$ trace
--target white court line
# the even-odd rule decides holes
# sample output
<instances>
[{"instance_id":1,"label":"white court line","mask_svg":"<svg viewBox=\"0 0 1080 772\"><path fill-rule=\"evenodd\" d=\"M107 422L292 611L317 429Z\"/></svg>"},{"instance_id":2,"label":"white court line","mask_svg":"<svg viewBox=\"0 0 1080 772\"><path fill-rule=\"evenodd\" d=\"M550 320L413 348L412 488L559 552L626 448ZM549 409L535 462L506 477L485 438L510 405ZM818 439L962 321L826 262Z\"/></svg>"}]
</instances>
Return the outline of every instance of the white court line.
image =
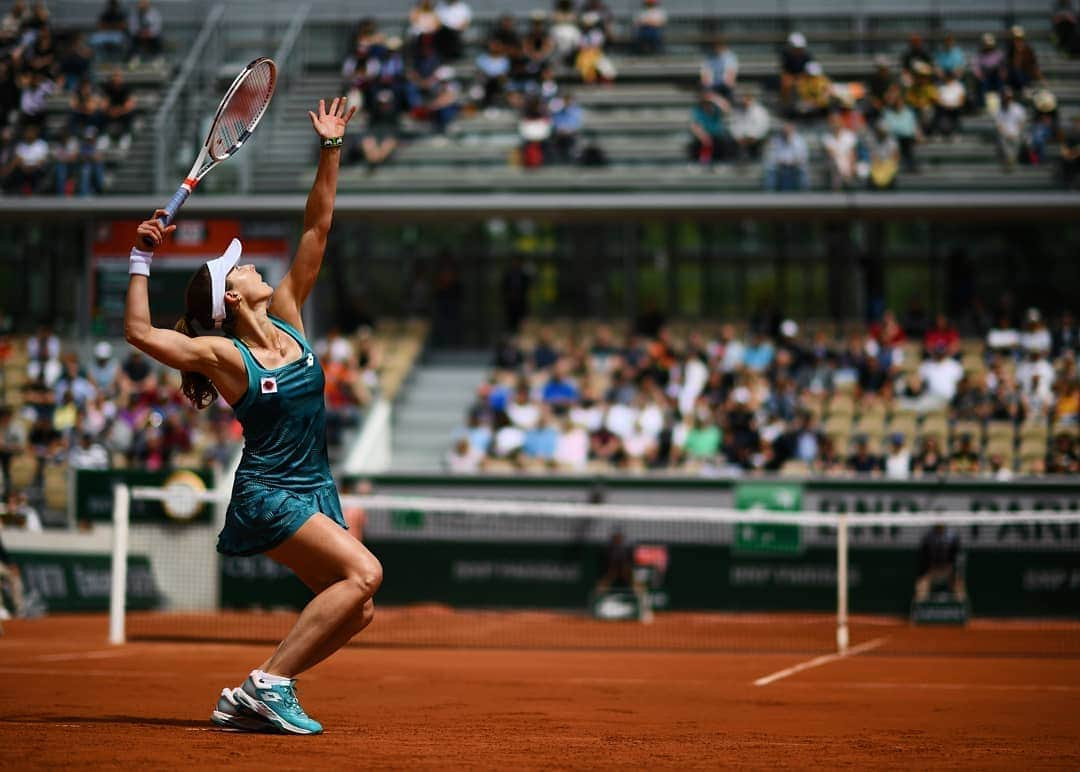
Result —
<instances>
[{"instance_id":1,"label":"white court line","mask_svg":"<svg viewBox=\"0 0 1080 772\"><path fill-rule=\"evenodd\" d=\"M806 670L824 665L838 660L856 655L879 647L887 641L888 637L880 637L850 648L843 652L824 655L805 661L755 680L752 685L761 687Z\"/></svg>"},{"instance_id":2,"label":"white court line","mask_svg":"<svg viewBox=\"0 0 1080 772\"><path fill-rule=\"evenodd\" d=\"M896 689L941 690L970 691L974 690L991 691L1069 692L1080 692L1080 686L1073 685L1051 684L1044 685L1034 684L991 684L969 683L919 683L897 682L825 682L815 681L811 683L802 683L798 686L817 687L828 686L863 689Z\"/></svg>"}]
</instances>

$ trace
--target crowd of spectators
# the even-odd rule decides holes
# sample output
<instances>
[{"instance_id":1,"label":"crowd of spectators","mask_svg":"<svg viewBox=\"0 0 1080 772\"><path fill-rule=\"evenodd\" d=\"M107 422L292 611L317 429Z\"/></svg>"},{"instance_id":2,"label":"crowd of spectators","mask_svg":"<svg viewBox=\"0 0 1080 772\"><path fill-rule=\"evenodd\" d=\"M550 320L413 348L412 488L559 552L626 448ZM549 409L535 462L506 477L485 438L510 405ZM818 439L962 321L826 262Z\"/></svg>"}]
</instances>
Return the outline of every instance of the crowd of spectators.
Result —
<instances>
[{"instance_id":1,"label":"crowd of spectators","mask_svg":"<svg viewBox=\"0 0 1080 772\"><path fill-rule=\"evenodd\" d=\"M180 391L179 373L156 364L134 348L126 348L121 356L108 341L97 341L85 357L65 346L47 325L26 341L26 378L19 397L5 400L22 406L15 409L0 404L0 488L26 505L26 490L14 487L14 478L29 478L29 490L40 493L48 469L102 469L130 467L157 472L181 465L224 470L237 454L243 435L230 407L220 398L204 411L196 410ZM333 330L315 345L325 368L328 440L334 447L345 429L358 424L362 408L370 401L377 388L377 371L381 364L381 348L368 327L348 338ZM13 355L13 346L5 344L0 361ZM13 472L13 466L24 466L21 475Z\"/></svg>"},{"instance_id":2,"label":"crowd of spectators","mask_svg":"<svg viewBox=\"0 0 1080 772\"><path fill-rule=\"evenodd\" d=\"M714 39L700 68L700 94L690 113L689 160L692 168L712 168L717 162L763 160L764 186L771 190L802 190L817 185L818 175L830 189L892 189L904 175L919 171L919 146L931 140L958 141L966 117L984 112L993 119L1001 163L1008 170L1018 163L1039 165L1060 157L1062 182L1074 186L1080 153L1080 120L1066 128L1023 27L1013 26L1002 43L991 33L983 35L976 50L966 50L948 33L933 48L915 33L900 56L878 55L867 78L845 83L831 78L801 32L790 33L779 55L776 99L763 100L755 85L739 82L739 57L722 36ZM617 70L609 51L614 42L631 55L647 57L664 52L668 17L659 0L649 0L619 28L610 9L600 0L554 0L551 12L536 10L523 20L506 13L484 29L473 29L473 14L465 0L421 0L411 9L403 36L385 36L371 18L361 21L342 72L353 101L363 107L368 129L357 139L351 157L365 162L372 171L392 157L400 142L402 116L408 115L442 138L459 115L517 116L520 144L512 162L529 169L555 163L605 164L602 142L591 133L586 141L586 114L565 84L576 82L582 87L616 80ZM1066 51L1075 39L1070 1L1063 0L1054 20L1055 40ZM825 156L820 175L811 169L811 133L818 133ZM471 57L472 69L460 65Z\"/></svg>"},{"instance_id":3,"label":"crowd of spectators","mask_svg":"<svg viewBox=\"0 0 1080 772\"><path fill-rule=\"evenodd\" d=\"M352 103L361 106L367 126L350 150L350 156L373 171L391 158L400 141L402 116L408 115L418 123L428 123L433 134L442 139L459 114L477 112L490 117L517 114L521 146L516 158L522 166L531 167L560 162L596 162L596 154L581 144L584 114L571 93L560 86L557 76L574 70L583 84L611 82L617 74L605 48L612 34L612 14L600 0L590 0L577 9L570 0L558 0L551 14L536 10L524 23L505 13L479 38L471 80L460 75L460 63L466 55L465 41L473 16L465 0L420 1L410 12L404 36L384 35L372 19L361 20L341 72ZM638 21L641 51L660 51L664 13L655 0L649 0Z\"/></svg>"},{"instance_id":4,"label":"crowd of spectators","mask_svg":"<svg viewBox=\"0 0 1080 772\"><path fill-rule=\"evenodd\" d=\"M136 102L122 67L161 58L162 50L162 23L160 13L148 0L139 0L126 11L117 0L107 2L95 31L88 35L86 30L54 30L54 22L44 1L35 2L32 7L22 0L15 0L0 22L0 193L17 194L51 193L63 196L102 193L106 185L105 156L113 148L123 152L130 146ZM65 121L48 121L50 102L64 96L69 107Z\"/></svg>"},{"instance_id":5,"label":"crowd of spectators","mask_svg":"<svg viewBox=\"0 0 1080 772\"><path fill-rule=\"evenodd\" d=\"M765 148L764 187L772 191L805 190L812 186L808 135L824 123L820 138L824 154L824 183L831 189L892 189L903 174L918 172L918 146L934 138L944 142L959 141L964 117L984 112L993 119L999 157L1006 171L1020 163L1033 165L1048 164L1056 145L1061 161L1061 180L1067 188L1075 186L1080 150L1080 115L1069 128L1063 127L1055 95L1049 90L1023 27L1013 26L1003 46L991 33L983 34L978 51L965 51L949 33L932 51L919 34L913 34L899 58L875 56L874 71L865 81L845 82L832 81L800 32L791 32L779 58L779 126L773 129L769 114L757 102L750 88L738 85L738 59L722 38L716 40L700 71L700 98L691 111L690 163L710 166L717 161L751 158L748 148Z\"/></svg>"},{"instance_id":6,"label":"crowd of spectators","mask_svg":"<svg viewBox=\"0 0 1080 772\"><path fill-rule=\"evenodd\" d=\"M987 331L984 341L963 341L948 318L939 314L929 326L914 315L903 324L889 311L867 328L831 339L823 327L804 335L794 320L754 325L743 335L728 323L712 335L698 327L680 340L666 326L644 325L622 338L601 324L588 336L558 339L552 328L543 328L527 343L509 336L498 344L492 375L481 385L444 463L449 472L526 469L576 472L612 470L677 470L683 473L739 475L781 471L805 474L876 474L898 479L921 475L979 475L1005 481L1014 474L1073 473L1080 471L1080 382L1075 361L1080 350L1080 328L1069 312L1060 315L1051 331L1037 309L1029 309L1021 327L1006 317Z\"/></svg>"}]
</instances>

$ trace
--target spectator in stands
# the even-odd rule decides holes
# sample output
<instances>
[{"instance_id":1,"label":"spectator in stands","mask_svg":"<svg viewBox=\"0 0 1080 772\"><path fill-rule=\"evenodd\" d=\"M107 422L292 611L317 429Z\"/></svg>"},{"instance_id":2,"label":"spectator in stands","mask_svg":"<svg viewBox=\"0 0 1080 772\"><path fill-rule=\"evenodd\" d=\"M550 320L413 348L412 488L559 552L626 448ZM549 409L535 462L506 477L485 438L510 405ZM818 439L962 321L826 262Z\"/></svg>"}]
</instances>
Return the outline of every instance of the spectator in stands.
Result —
<instances>
[{"instance_id":1,"label":"spectator in stands","mask_svg":"<svg viewBox=\"0 0 1080 772\"><path fill-rule=\"evenodd\" d=\"M604 31L603 17L592 10L581 15L583 30L582 37L575 61L575 67L584 83L588 84L601 83L609 83L617 77L615 67L605 52L605 45L608 38Z\"/></svg>"},{"instance_id":2,"label":"spectator in stands","mask_svg":"<svg viewBox=\"0 0 1080 772\"><path fill-rule=\"evenodd\" d=\"M966 433L960 436L958 446L949 459L949 471L954 474L969 475L979 474L981 467L979 455L973 444L972 434Z\"/></svg>"},{"instance_id":3,"label":"spectator in stands","mask_svg":"<svg viewBox=\"0 0 1080 772\"><path fill-rule=\"evenodd\" d=\"M101 87L104 98L104 109L107 126L107 136L110 143L115 142L121 150L127 150L130 145L136 106L136 99L127 83L120 68L113 68L108 81Z\"/></svg>"},{"instance_id":4,"label":"spectator in stands","mask_svg":"<svg viewBox=\"0 0 1080 772\"><path fill-rule=\"evenodd\" d=\"M119 365L113 357L112 345L106 341L99 341L93 346L92 358L87 367L87 377L94 386L96 391L104 394L111 395L115 392L119 370Z\"/></svg>"},{"instance_id":5,"label":"spectator in stands","mask_svg":"<svg viewBox=\"0 0 1080 772\"><path fill-rule=\"evenodd\" d=\"M1019 25L1015 25L1010 29L1011 37L1005 53L1006 77L1006 83L1018 94L1038 81L1044 80L1034 51L1027 42L1024 29Z\"/></svg>"},{"instance_id":6,"label":"spectator in stands","mask_svg":"<svg viewBox=\"0 0 1080 772\"><path fill-rule=\"evenodd\" d=\"M819 62L812 61L807 63L803 74L797 78L795 87L796 97L792 113L796 117L807 120L816 119L825 116L832 101L832 84Z\"/></svg>"},{"instance_id":7,"label":"spectator in stands","mask_svg":"<svg viewBox=\"0 0 1080 772\"><path fill-rule=\"evenodd\" d=\"M434 9L432 0L419 0L409 11L409 23L407 32L411 50L417 52L424 50L434 50L434 41L441 25L439 18Z\"/></svg>"},{"instance_id":8,"label":"spectator in stands","mask_svg":"<svg viewBox=\"0 0 1080 772\"><path fill-rule=\"evenodd\" d=\"M941 452L938 438L934 435L927 435L922 438L921 449L912 462L913 471L922 476L943 473L947 470L947 462Z\"/></svg>"},{"instance_id":9,"label":"spectator in stands","mask_svg":"<svg viewBox=\"0 0 1080 772\"><path fill-rule=\"evenodd\" d=\"M130 50L128 34L128 24L120 4L119 0L106 0L106 6L98 18L97 29L90 37L89 42L98 58L116 62Z\"/></svg>"},{"instance_id":10,"label":"spectator in stands","mask_svg":"<svg viewBox=\"0 0 1080 772\"><path fill-rule=\"evenodd\" d=\"M938 78L943 79L950 75L954 75L959 79L965 75L967 66L966 55L957 43L953 34L948 33L943 36L941 45L934 57L934 64Z\"/></svg>"},{"instance_id":11,"label":"spectator in stands","mask_svg":"<svg viewBox=\"0 0 1080 772\"><path fill-rule=\"evenodd\" d=\"M788 36L786 45L781 54L781 70L780 77L781 101L786 104L794 102L796 94L796 84L800 77L805 74L807 66L813 59L807 47L806 37L801 32L793 32Z\"/></svg>"},{"instance_id":12,"label":"spectator in stands","mask_svg":"<svg viewBox=\"0 0 1080 772\"><path fill-rule=\"evenodd\" d=\"M389 161L399 144L400 126L400 113L398 99L392 87L378 86L372 90L372 103L367 106L366 114L367 120L365 130L360 137L360 149L369 174L373 173L380 167Z\"/></svg>"},{"instance_id":13,"label":"spectator in stands","mask_svg":"<svg viewBox=\"0 0 1080 772\"><path fill-rule=\"evenodd\" d=\"M479 78L479 86L481 90L480 105L488 111L487 115L492 116L496 114L495 110L503 101L507 85L510 68L510 60L500 42L493 38L488 41L486 50L477 56L475 61Z\"/></svg>"},{"instance_id":14,"label":"spectator in stands","mask_svg":"<svg viewBox=\"0 0 1080 772\"><path fill-rule=\"evenodd\" d=\"M1034 113L1033 124L1027 138L1027 151L1024 159L1032 165L1040 165L1048 161L1047 152L1049 145L1058 139L1060 135L1057 123L1057 99L1049 90L1041 89L1034 93L1032 101L1035 108Z\"/></svg>"},{"instance_id":15,"label":"spectator in stands","mask_svg":"<svg viewBox=\"0 0 1080 772\"><path fill-rule=\"evenodd\" d=\"M75 184L76 168L79 156L79 139L71 135L69 128L62 127L54 136L50 143L50 154L53 164L54 190L58 196L69 196L74 192Z\"/></svg>"},{"instance_id":16,"label":"spectator in stands","mask_svg":"<svg viewBox=\"0 0 1080 772\"><path fill-rule=\"evenodd\" d=\"M906 447L904 434L900 433L894 433L889 436L889 447L883 461L883 468L885 477L892 480L905 480L910 478L912 473L912 459L910 451Z\"/></svg>"},{"instance_id":17,"label":"spectator in stands","mask_svg":"<svg viewBox=\"0 0 1080 772\"><path fill-rule=\"evenodd\" d=\"M1061 177L1065 190L1075 190L1080 184L1080 115L1075 115L1069 128L1063 133L1060 146L1061 168Z\"/></svg>"},{"instance_id":18,"label":"spectator in stands","mask_svg":"<svg viewBox=\"0 0 1080 772\"><path fill-rule=\"evenodd\" d=\"M690 122L690 129L692 137L690 147L690 159L703 167L710 167L717 161L726 159L729 155L731 146L733 142L726 124L724 114L730 110L730 105L722 98L704 89L700 94L698 102L691 111Z\"/></svg>"},{"instance_id":19,"label":"spectator in stands","mask_svg":"<svg viewBox=\"0 0 1080 772\"><path fill-rule=\"evenodd\" d=\"M1018 351L1020 344L1020 337L1019 332L1009 319L1008 315L1002 314L997 322L988 332L985 340L988 354L1003 354L1011 358Z\"/></svg>"},{"instance_id":20,"label":"spectator in stands","mask_svg":"<svg viewBox=\"0 0 1080 772\"><path fill-rule=\"evenodd\" d=\"M926 384L928 395L936 404L944 405L949 403L955 396L957 385L963 375L963 369L957 361L948 355L946 346L942 344L936 344L932 352L932 356L921 364L919 368L919 374Z\"/></svg>"},{"instance_id":21,"label":"spectator in stands","mask_svg":"<svg viewBox=\"0 0 1080 772\"><path fill-rule=\"evenodd\" d=\"M559 98L551 101L553 138L553 149L555 159L564 163L568 163L576 159L579 154L579 141L584 124L584 112L572 92L567 91Z\"/></svg>"},{"instance_id":22,"label":"spectator in stands","mask_svg":"<svg viewBox=\"0 0 1080 772\"><path fill-rule=\"evenodd\" d=\"M1043 319L1039 309L1032 307L1027 310L1025 328L1019 335L1020 348L1026 353L1034 351L1046 354L1052 350L1052 336Z\"/></svg>"},{"instance_id":23,"label":"spectator in stands","mask_svg":"<svg viewBox=\"0 0 1080 772\"><path fill-rule=\"evenodd\" d=\"M731 114L731 134L737 149L737 158L741 161L748 159L758 160L761 156L763 147L768 138L771 120L768 112L750 91L741 94L738 107Z\"/></svg>"},{"instance_id":24,"label":"spectator in stands","mask_svg":"<svg viewBox=\"0 0 1080 772\"><path fill-rule=\"evenodd\" d=\"M909 84L913 82L920 68L918 65L923 65L932 71L934 62L931 54L925 45L922 36L917 33L912 33L909 38L909 43L900 60L902 76L905 83Z\"/></svg>"},{"instance_id":25,"label":"spectator in stands","mask_svg":"<svg viewBox=\"0 0 1080 772\"><path fill-rule=\"evenodd\" d=\"M33 70L25 73L21 79L20 108L20 120L24 126L33 124L43 131L47 106L49 98L56 90L56 84L50 77L39 71Z\"/></svg>"},{"instance_id":26,"label":"spectator in stands","mask_svg":"<svg viewBox=\"0 0 1080 772\"><path fill-rule=\"evenodd\" d=\"M47 25L38 30L33 42L25 51L23 66L26 71L39 73L47 80L52 81L56 79L59 74L57 49L51 30Z\"/></svg>"},{"instance_id":27,"label":"spectator in stands","mask_svg":"<svg viewBox=\"0 0 1080 772\"><path fill-rule=\"evenodd\" d=\"M985 33L981 39L981 47L972 64L972 72L978 85L978 93L979 103L992 107L991 102L997 98L1006 83L1006 69L1005 54L997 45L996 38L990 33Z\"/></svg>"},{"instance_id":28,"label":"spectator in stands","mask_svg":"<svg viewBox=\"0 0 1080 772\"><path fill-rule=\"evenodd\" d=\"M865 110L865 116L867 121L872 124L878 121L884 108L885 101L888 91L898 82L892 71L889 56L879 55L874 58L875 72L870 76L867 86L867 104Z\"/></svg>"},{"instance_id":29,"label":"spectator in stands","mask_svg":"<svg viewBox=\"0 0 1080 772\"><path fill-rule=\"evenodd\" d=\"M637 53L645 55L658 54L663 51L663 35L667 22L667 13L660 5L659 0L643 0L643 9L635 16L635 46Z\"/></svg>"},{"instance_id":30,"label":"spectator in stands","mask_svg":"<svg viewBox=\"0 0 1080 772\"><path fill-rule=\"evenodd\" d=\"M1075 436L1065 432L1059 432L1055 436L1051 447L1046 459L1046 472L1052 474L1075 474L1080 473L1080 446Z\"/></svg>"},{"instance_id":31,"label":"spectator in stands","mask_svg":"<svg viewBox=\"0 0 1080 772\"><path fill-rule=\"evenodd\" d=\"M48 144L40 135L40 128L34 124L27 124L23 131L22 139L15 143L13 153L14 164L11 174L13 187L23 194L31 194L39 191L47 175L50 152Z\"/></svg>"},{"instance_id":32,"label":"spectator in stands","mask_svg":"<svg viewBox=\"0 0 1080 772\"><path fill-rule=\"evenodd\" d=\"M444 464L446 471L456 474L472 474L480 471L485 457L483 453L472 447L466 438L459 438L454 444L453 448L449 451L445 459Z\"/></svg>"},{"instance_id":33,"label":"spectator in stands","mask_svg":"<svg viewBox=\"0 0 1080 772\"><path fill-rule=\"evenodd\" d=\"M791 121L785 121L780 132L774 134L768 145L765 162L765 189L772 191L804 191L808 185L808 168L809 152L805 141Z\"/></svg>"},{"instance_id":34,"label":"spectator in stands","mask_svg":"<svg viewBox=\"0 0 1080 772\"><path fill-rule=\"evenodd\" d=\"M867 140L867 150L869 158L869 185L872 190L888 190L894 188L900 164L901 153L899 144L889 131L888 124L883 120L879 120L874 125L874 130Z\"/></svg>"},{"instance_id":35,"label":"spectator in stands","mask_svg":"<svg viewBox=\"0 0 1080 772\"><path fill-rule=\"evenodd\" d=\"M76 408L82 408L96 395L96 389L81 370L77 357L73 352L67 352L62 357L62 373L54 386L56 401L60 402L65 394L69 393Z\"/></svg>"},{"instance_id":36,"label":"spectator in stands","mask_svg":"<svg viewBox=\"0 0 1080 772\"><path fill-rule=\"evenodd\" d=\"M1053 385L1056 374L1052 365L1046 357L1046 352L1035 349L1026 352L1026 359L1020 362L1016 369L1016 379L1022 395L1027 401L1033 412L1038 407L1047 409L1053 398Z\"/></svg>"},{"instance_id":37,"label":"spectator in stands","mask_svg":"<svg viewBox=\"0 0 1080 772\"><path fill-rule=\"evenodd\" d=\"M555 43L548 29L546 12L537 10L530 15L530 24L526 33L522 38L521 48L523 57L527 62L526 66L529 74L534 76L543 70L551 60L555 51Z\"/></svg>"},{"instance_id":38,"label":"spectator in stands","mask_svg":"<svg viewBox=\"0 0 1080 772\"><path fill-rule=\"evenodd\" d=\"M734 98L734 90L738 74L739 65L737 56L729 47L724 37L717 37L712 43L712 50L701 66L699 75L702 88L708 89L729 100Z\"/></svg>"},{"instance_id":39,"label":"spectator in stands","mask_svg":"<svg viewBox=\"0 0 1080 772\"><path fill-rule=\"evenodd\" d=\"M118 381L120 394L136 396L153 392L157 385L156 375L151 365L142 352L136 349L131 349L129 355L122 364L118 376Z\"/></svg>"},{"instance_id":40,"label":"spectator in stands","mask_svg":"<svg viewBox=\"0 0 1080 772\"><path fill-rule=\"evenodd\" d=\"M822 144L826 152L828 186L834 190L850 190L856 185L856 155L857 139L855 133L845 128L840 117L836 112L829 116L829 132L824 135Z\"/></svg>"},{"instance_id":41,"label":"spectator in stands","mask_svg":"<svg viewBox=\"0 0 1080 772\"><path fill-rule=\"evenodd\" d=\"M917 172L917 165L914 152L916 144L922 141L923 137L914 111L903 102L899 86L893 85L887 93L881 119L887 127L890 134L898 142L904 169L909 172Z\"/></svg>"},{"instance_id":42,"label":"spectator in stands","mask_svg":"<svg viewBox=\"0 0 1080 772\"><path fill-rule=\"evenodd\" d=\"M956 71L948 71L944 77L944 81L936 90L932 131L946 138L954 138L961 129L961 116L966 107L966 90Z\"/></svg>"},{"instance_id":43,"label":"spectator in stands","mask_svg":"<svg viewBox=\"0 0 1080 772\"><path fill-rule=\"evenodd\" d=\"M1052 18L1052 26L1054 42L1059 52L1069 56L1075 56L1080 54L1080 30L1078 26L1077 17L1072 8L1072 0L1058 0L1058 6Z\"/></svg>"},{"instance_id":44,"label":"spectator in stands","mask_svg":"<svg viewBox=\"0 0 1080 772\"><path fill-rule=\"evenodd\" d=\"M463 0L439 0L434 10L440 25L435 37L435 47L444 61L455 62L462 57L464 49L464 38L472 20L472 11L468 3Z\"/></svg>"},{"instance_id":45,"label":"spectator in stands","mask_svg":"<svg viewBox=\"0 0 1080 772\"><path fill-rule=\"evenodd\" d=\"M86 42L85 35L81 32L75 32L72 37L67 49L59 61L59 70L61 86L64 91L74 92L82 81L88 79L91 75L94 53Z\"/></svg>"},{"instance_id":46,"label":"spectator in stands","mask_svg":"<svg viewBox=\"0 0 1080 772\"><path fill-rule=\"evenodd\" d=\"M84 135L87 128L93 128L99 133L103 130L106 124L104 101L90 80L82 80L70 99L69 125L73 136L79 137Z\"/></svg>"},{"instance_id":47,"label":"spectator in stands","mask_svg":"<svg viewBox=\"0 0 1080 772\"><path fill-rule=\"evenodd\" d=\"M552 119L543 100L536 94L526 99L518 125L519 136L521 140L520 153L521 165L525 168L534 168L542 166L550 155L549 145L552 135Z\"/></svg>"},{"instance_id":48,"label":"spectator in stands","mask_svg":"<svg viewBox=\"0 0 1080 772\"><path fill-rule=\"evenodd\" d=\"M540 412L536 425L526 431L522 447L523 462L527 465L541 466L545 467L553 464L560 436L555 424L551 409L545 406Z\"/></svg>"},{"instance_id":49,"label":"spectator in stands","mask_svg":"<svg viewBox=\"0 0 1080 772\"><path fill-rule=\"evenodd\" d=\"M569 361L561 358L554 366L551 377L544 386L542 392L542 399L546 404L561 408L567 408L579 398L580 393L570 376L570 368Z\"/></svg>"},{"instance_id":50,"label":"spectator in stands","mask_svg":"<svg viewBox=\"0 0 1080 772\"><path fill-rule=\"evenodd\" d=\"M995 125L999 157L1006 171L1011 171L1019 160L1024 140L1027 121L1027 113L1023 106L1015 100L1011 89L1007 88L1002 91L1000 106L993 116Z\"/></svg>"},{"instance_id":51,"label":"spectator in stands","mask_svg":"<svg viewBox=\"0 0 1080 772\"><path fill-rule=\"evenodd\" d=\"M915 113L920 129L924 135L929 135L934 128L935 110L939 96L937 87L933 81L933 70L931 65L921 60L915 60L912 65L912 71L909 85L904 93L905 102Z\"/></svg>"},{"instance_id":52,"label":"spectator in stands","mask_svg":"<svg viewBox=\"0 0 1080 772\"><path fill-rule=\"evenodd\" d=\"M456 79L456 72L450 66L442 66L437 69L435 73L436 82L431 99L427 103L425 107L433 128L438 136L445 136L450 124L459 113L461 106L460 101L461 91Z\"/></svg>"},{"instance_id":53,"label":"spectator in stands","mask_svg":"<svg viewBox=\"0 0 1080 772\"><path fill-rule=\"evenodd\" d=\"M939 313L935 315L934 325L923 335L923 346L926 353L931 354L939 348L943 349L949 357L956 356L960 350L960 337L958 331L945 314Z\"/></svg>"},{"instance_id":54,"label":"spectator in stands","mask_svg":"<svg viewBox=\"0 0 1080 772\"><path fill-rule=\"evenodd\" d=\"M869 475L879 472L883 469L882 459L870 452L868 438L864 435L857 435L855 439L855 449L853 454L848 457L846 464L848 470L857 474Z\"/></svg>"},{"instance_id":55,"label":"spectator in stands","mask_svg":"<svg viewBox=\"0 0 1080 772\"><path fill-rule=\"evenodd\" d=\"M1077 427L1080 423L1080 380L1073 376L1067 376L1063 373L1055 382L1054 387L1055 397L1053 409L1053 426L1058 427Z\"/></svg>"},{"instance_id":56,"label":"spectator in stands","mask_svg":"<svg viewBox=\"0 0 1080 772\"><path fill-rule=\"evenodd\" d=\"M84 469L92 469L101 470L110 468L110 461L108 451L95 437L91 432L79 432L78 441L68 452L67 461L69 467L75 470Z\"/></svg>"},{"instance_id":57,"label":"spectator in stands","mask_svg":"<svg viewBox=\"0 0 1080 772\"><path fill-rule=\"evenodd\" d=\"M129 56L133 63L138 63L141 59L146 58L153 60L161 57L163 52L163 42L162 38L163 22L160 11L154 7L149 0L138 0L131 12L128 19L128 31L131 44Z\"/></svg>"},{"instance_id":58,"label":"spectator in stands","mask_svg":"<svg viewBox=\"0 0 1080 772\"><path fill-rule=\"evenodd\" d=\"M358 23L352 50L344 60L341 73L349 107L363 107L367 97L366 93L379 69L379 56L385 45L385 39L379 31L373 19L365 18Z\"/></svg>"},{"instance_id":59,"label":"spectator in stands","mask_svg":"<svg viewBox=\"0 0 1080 772\"><path fill-rule=\"evenodd\" d=\"M1075 359L1080 347L1080 329L1072 312L1066 309L1060 316L1052 333L1052 355L1056 358L1069 355Z\"/></svg>"},{"instance_id":60,"label":"spectator in stands","mask_svg":"<svg viewBox=\"0 0 1080 772\"><path fill-rule=\"evenodd\" d=\"M579 47L582 35L577 16L574 10L572 0L555 0L553 12L551 18L551 35L554 45L554 56L557 61L568 66L572 63Z\"/></svg>"},{"instance_id":61,"label":"spectator in stands","mask_svg":"<svg viewBox=\"0 0 1080 772\"><path fill-rule=\"evenodd\" d=\"M25 492L10 488L5 495L5 505L3 513L3 520L4 526L33 533L40 533L43 529L40 517L36 509L29 504L28 498Z\"/></svg>"}]
</instances>

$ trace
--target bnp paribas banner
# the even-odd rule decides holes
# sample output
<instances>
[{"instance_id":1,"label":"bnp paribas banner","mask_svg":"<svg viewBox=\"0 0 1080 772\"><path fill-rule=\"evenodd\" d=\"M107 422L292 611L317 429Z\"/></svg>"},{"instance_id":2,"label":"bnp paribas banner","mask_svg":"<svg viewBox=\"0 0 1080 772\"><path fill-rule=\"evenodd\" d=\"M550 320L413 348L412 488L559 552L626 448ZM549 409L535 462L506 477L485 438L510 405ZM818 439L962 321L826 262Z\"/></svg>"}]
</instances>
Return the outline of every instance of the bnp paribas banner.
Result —
<instances>
[{"instance_id":1,"label":"bnp paribas banner","mask_svg":"<svg viewBox=\"0 0 1080 772\"><path fill-rule=\"evenodd\" d=\"M106 554L51 552L11 549L11 556L19 568L26 589L34 593L43 601L49 611L103 611L109 608L111 580L111 557ZM148 557L141 555L131 555L128 559L127 608L141 610L155 607L160 599Z\"/></svg>"},{"instance_id":2,"label":"bnp paribas banner","mask_svg":"<svg viewBox=\"0 0 1080 772\"><path fill-rule=\"evenodd\" d=\"M191 499L191 492L204 492L213 486L213 473L208 470L176 470L148 471L136 469L112 469L108 470L77 470L75 478L74 514L76 521L89 521L108 522L112 520L113 508L113 486L119 482L131 486L146 486L161 487L173 492L174 496L162 502L135 500L131 502L130 519L132 523L210 523L212 516L211 507Z\"/></svg>"}]
</instances>

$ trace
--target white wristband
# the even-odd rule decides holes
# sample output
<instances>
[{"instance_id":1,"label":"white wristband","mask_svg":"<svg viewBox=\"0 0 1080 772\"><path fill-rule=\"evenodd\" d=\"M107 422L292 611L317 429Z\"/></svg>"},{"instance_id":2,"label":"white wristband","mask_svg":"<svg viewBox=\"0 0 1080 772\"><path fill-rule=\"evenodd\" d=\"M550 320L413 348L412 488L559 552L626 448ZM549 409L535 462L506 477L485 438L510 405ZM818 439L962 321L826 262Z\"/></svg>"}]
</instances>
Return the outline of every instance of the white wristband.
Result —
<instances>
[{"instance_id":1,"label":"white wristband","mask_svg":"<svg viewBox=\"0 0 1080 772\"><path fill-rule=\"evenodd\" d=\"M150 267L153 257L153 252L146 252L136 248L132 248L129 259L129 274L148 276L150 275Z\"/></svg>"}]
</instances>

